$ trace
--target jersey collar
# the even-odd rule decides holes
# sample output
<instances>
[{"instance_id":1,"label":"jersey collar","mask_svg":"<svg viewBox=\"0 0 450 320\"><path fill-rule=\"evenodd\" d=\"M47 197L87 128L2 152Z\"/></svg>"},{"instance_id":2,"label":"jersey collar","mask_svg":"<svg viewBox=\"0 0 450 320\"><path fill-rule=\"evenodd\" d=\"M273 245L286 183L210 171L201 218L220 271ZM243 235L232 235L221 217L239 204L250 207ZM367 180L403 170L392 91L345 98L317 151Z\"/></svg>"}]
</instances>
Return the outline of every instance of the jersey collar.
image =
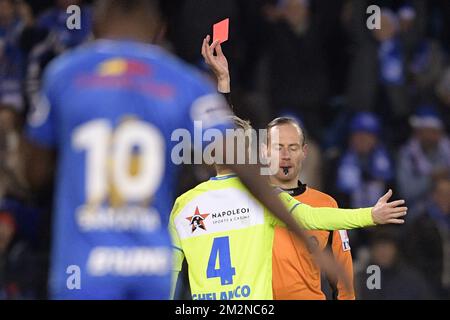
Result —
<instances>
[{"instance_id":1,"label":"jersey collar","mask_svg":"<svg viewBox=\"0 0 450 320\"><path fill-rule=\"evenodd\" d=\"M230 174L220 175L214 176L216 177L211 177L210 180L225 180L231 178L237 177L237 174L231 173Z\"/></svg>"},{"instance_id":2,"label":"jersey collar","mask_svg":"<svg viewBox=\"0 0 450 320\"><path fill-rule=\"evenodd\" d=\"M303 194L306 190L307 186L306 184L302 184L302 183L299 179L298 184L298 186L294 188L288 189L284 189L282 190L286 192L290 195L294 197Z\"/></svg>"}]
</instances>

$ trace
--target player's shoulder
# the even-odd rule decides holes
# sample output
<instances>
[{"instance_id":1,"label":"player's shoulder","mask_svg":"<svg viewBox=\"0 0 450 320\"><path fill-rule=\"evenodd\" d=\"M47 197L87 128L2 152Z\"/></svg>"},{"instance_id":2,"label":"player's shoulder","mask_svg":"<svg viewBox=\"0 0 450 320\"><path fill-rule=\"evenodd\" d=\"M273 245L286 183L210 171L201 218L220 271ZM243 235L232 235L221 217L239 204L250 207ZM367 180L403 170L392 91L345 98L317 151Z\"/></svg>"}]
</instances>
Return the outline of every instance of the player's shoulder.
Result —
<instances>
[{"instance_id":1,"label":"player's shoulder","mask_svg":"<svg viewBox=\"0 0 450 320\"><path fill-rule=\"evenodd\" d=\"M175 204L178 208L183 207L190 202L199 196L203 195L210 192L222 191L227 192L232 189L234 190L238 190L242 192L248 193L247 189L243 185L241 181L237 178L233 178L227 179L218 179L212 178L206 181L200 183L196 186L181 195L176 199Z\"/></svg>"},{"instance_id":2,"label":"player's shoulder","mask_svg":"<svg viewBox=\"0 0 450 320\"><path fill-rule=\"evenodd\" d=\"M301 202L299 200L293 197L287 192L282 189L283 188L276 187L275 186L274 191L278 196L281 201L287 206L294 205Z\"/></svg>"},{"instance_id":3,"label":"player's shoulder","mask_svg":"<svg viewBox=\"0 0 450 320\"><path fill-rule=\"evenodd\" d=\"M162 49L156 49L161 50L160 55L162 57L159 61L159 65L170 77L178 79L178 83L180 83L182 87L195 94L199 92L203 94L208 93L216 94L216 91L211 81L210 81L197 69L193 66L183 61L179 58L168 52L167 52Z\"/></svg>"},{"instance_id":4,"label":"player's shoulder","mask_svg":"<svg viewBox=\"0 0 450 320\"><path fill-rule=\"evenodd\" d=\"M332 207L338 207L337 201L330 195L328 194L313 188L309 187L307 187L307 191L309 194L309 196L314 198L318 200L322 203L323 203L323 206Z\"/></svg>"},{"instance_id":5,"label":"player's shoulder","mask_svg":"<svg viewBox=\"0 0 450 320\"><path fill-rule=\"evenodd\" d=\"M170 52L162 48L156 46L152 46L153 52L152 58L156 60L163 67L167 69L167 71L175 73L185 81L200 84L210 84L206 77L202 75L200 71L193 66L187 63L180 58L176 56Z\"/></svg>"},{"instance_id":6,"label":"player's shoulder","mask_svg":"<svg viewBox=\"0 0 450 320\"><path fill-rule=\"evenodd\" d=\"M213 91L213 84L195 68L170 52L162 47L150 44L137 42L133 42L128 44L127 48L124 49L128 55L136 58L143 59L147 61L159 69L159 73L172 78L172 80L182 84L185 87L195 86L202 87L206 87ZM98 40L98 46L106 45L108 44L108 40Z\"/></svg>"},{"instance_id":7,"label":"player's shoulder","mask_svg":"<svg viewBox=\"0 0 450 320\"><path fill-rule=\"evenodd\" d=\"M214 184L213 180L208 180L199 184L193 188L180 195L175 201L175 207L179 208L180 209L183 207L198 196L203 194L214 189Z\"/></svg>"}]
</instances>

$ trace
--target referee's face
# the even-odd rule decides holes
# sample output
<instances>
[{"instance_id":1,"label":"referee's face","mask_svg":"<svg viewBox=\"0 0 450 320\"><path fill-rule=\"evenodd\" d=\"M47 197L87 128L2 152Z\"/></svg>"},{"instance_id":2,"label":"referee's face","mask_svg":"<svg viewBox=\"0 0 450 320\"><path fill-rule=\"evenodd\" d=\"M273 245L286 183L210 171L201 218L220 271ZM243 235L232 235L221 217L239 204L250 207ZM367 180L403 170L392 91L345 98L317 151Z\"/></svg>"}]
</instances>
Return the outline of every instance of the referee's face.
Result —
<instances>
[{"instance_id":1,"label":"referee's face","mask_svg":"<svg viewBox=\"0 0 450 320\"><path fill-rule=\"evenodd\" d=\"M275 175L275 178L281 181L287 182L288 181L296 181L299 177L302 166L302 164L306 157L306 145L303 145L303 136L301 130L293 124L288 123L280 125L271 128L269 133L270 137L268 152L268 156L271 162L278 158L279 167ZM278 136L278 141L272 138Z\"/></svg>"}]
</instances>

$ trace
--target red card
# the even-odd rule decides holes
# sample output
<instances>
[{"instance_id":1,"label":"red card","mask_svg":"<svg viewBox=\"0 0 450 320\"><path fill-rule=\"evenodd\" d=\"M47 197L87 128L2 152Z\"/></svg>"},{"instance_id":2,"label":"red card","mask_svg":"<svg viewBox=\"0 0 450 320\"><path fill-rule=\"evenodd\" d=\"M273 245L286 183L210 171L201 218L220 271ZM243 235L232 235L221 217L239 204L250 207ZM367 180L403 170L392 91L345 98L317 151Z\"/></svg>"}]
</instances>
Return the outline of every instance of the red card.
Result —
<instances>
[{"instance_id":1,"label":"red card","mask_svg":"<svg viewBox=\"0 0 450 320\"><path fill-rule=\"evenodd\" d=\"M221 44L222 43L228 40L229 32L229 18L227 18L213 25L213 42L217 40L219 40Z\"/></svg>"}]
</instances>

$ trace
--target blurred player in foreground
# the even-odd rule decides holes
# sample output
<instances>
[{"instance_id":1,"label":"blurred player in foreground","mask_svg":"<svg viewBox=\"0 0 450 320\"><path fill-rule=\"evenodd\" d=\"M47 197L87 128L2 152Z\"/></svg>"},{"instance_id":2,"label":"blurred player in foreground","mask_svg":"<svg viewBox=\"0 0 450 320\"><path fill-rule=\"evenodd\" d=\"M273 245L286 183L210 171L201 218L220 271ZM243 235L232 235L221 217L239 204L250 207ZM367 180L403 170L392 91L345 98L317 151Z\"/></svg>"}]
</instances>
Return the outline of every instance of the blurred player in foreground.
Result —
<instances>
[{"instance_id":1,"label":"blurred player in foreground","mask_svg":"<svg viewBox=\"0 0 450 320\"><path fill-rule=\"evenodd\" d=\"M272 299L272 250L275 226L284 225L272 216L268 210L251 195L230 168L215 164L217 176L199 185L177 198L171 214L169 225L174 245L174 285L182 267L182 263L185 257L188 265L190 287L193 299L205 300L254 299ZM360 228L389 223L403 223L401 217L406 214L406 207L400 207L404 201L387 202L391 191L381 198L374 208L356 209L315 208L299 202L286 193L279 190L279 196L299 225L308 229L331 230ZM236 140L245 139L247 162L250 154L250 124L234 116L234 121L237 128Z\"/></svg>"},{"instance_id":2,"label":"blurred player in foreground","mask_svg":"<svg viewBox=\"0 0 450 320\"><path fill-rule=\"evenodd\" d=\"M99 0L95 2L94 29L99 40L55 59L45 72L40 102L34 106L28 120L27 138L23 143L26 155L28 181L35 189L51 182L55 167L56 192L54 201L53 234L50 279L50 297L59 299L169 299L171 267L171 240L166 228L172 201L172 193L176 167L171 158L171 151L175 143L170 139L175 129L185 128L190 133L194 133L195 121L200 121L204 130L215 128L222 132L233 125L226 116L231 114L225 102L202 78L178 60L151 43L158 39L163 23L156 0ZM241 166L230 164L230 168L239 175L242 181L257 198L301 236L302 232L269 186L267 180L260 177L258 166Z\"/></svg>"}]
</instances>

